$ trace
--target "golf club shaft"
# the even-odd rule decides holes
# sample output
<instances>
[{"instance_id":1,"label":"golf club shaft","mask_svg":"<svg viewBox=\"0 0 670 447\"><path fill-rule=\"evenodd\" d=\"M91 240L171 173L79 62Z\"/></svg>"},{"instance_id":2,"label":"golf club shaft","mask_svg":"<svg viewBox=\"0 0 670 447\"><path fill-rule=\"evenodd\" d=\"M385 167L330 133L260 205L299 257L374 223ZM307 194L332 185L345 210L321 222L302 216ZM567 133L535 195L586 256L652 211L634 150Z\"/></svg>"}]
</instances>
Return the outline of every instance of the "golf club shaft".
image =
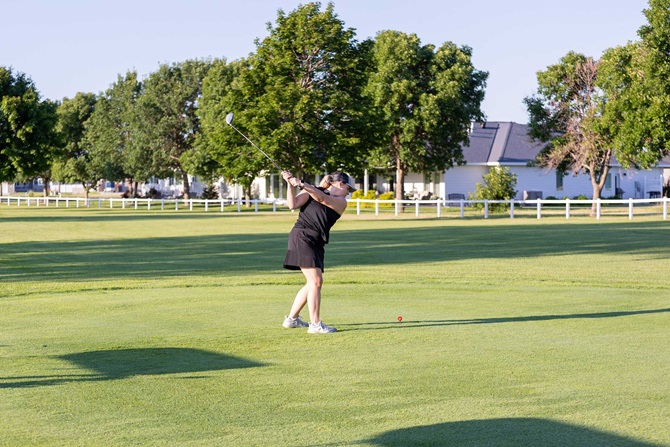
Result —
<instances>
[{"instance_id":1,"label":"golf club shaft","mask_svg":"<svg viewBox=\"0 0 670 447\"><path fill-rule=\"evenodd\" d=\"M273 164L279 171L283 171L283 169L270 157L261 149L255 144L245 135L229 122L228 124L234 129L242 136L253 146L263 154L269 161L273 163Z\"/></svg>"}]
</instances>

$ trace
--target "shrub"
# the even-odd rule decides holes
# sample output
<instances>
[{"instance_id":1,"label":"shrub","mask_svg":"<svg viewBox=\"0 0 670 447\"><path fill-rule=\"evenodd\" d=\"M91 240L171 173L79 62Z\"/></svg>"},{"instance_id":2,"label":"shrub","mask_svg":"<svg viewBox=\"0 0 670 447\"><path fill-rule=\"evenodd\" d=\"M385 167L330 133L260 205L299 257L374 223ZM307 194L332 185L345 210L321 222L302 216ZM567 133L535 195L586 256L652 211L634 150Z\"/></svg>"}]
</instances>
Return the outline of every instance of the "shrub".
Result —
<instances>
[{"instance_id":1,"label":"shrub","mask_svg":"<svg viewBox=\"0 0 670 447\"><path fill-rule=\"evenodd\" d=\"M352 200L353 199L373 200L377 199L377 192L374 190L368 190L367 195L360 189L353 192L351 196ZM363 202L360 204L362 208L374 208L375 204L373 203Z\"/></svg>"},{"instance_id":2,"label":"shrub","mask_svg":"<svg viewBox=\"0 0 670 447\"><path fill-rule=\"evenodd\" d=\"M509 172L509 168L496 166L483 176L483 182L477 183L474 194L469 194L470 200L509 200L515 197L517 193L515 188L517 183L517 176ZM509 203L489 204L489 211L504 211L509 207ZM473 203L473 207L477 209L484 209L484 203Z\"/></svg>"},{"instance_id":3,"label":"shrub","mask_svg":"<svg viewBox=\"0 0 670 447\"><path fill-rule=\"evenodd\" d=\"M380 199L378 200L394 200L395 198L395 193L393 192L385 192L387 193L380 194L378 198ZM394 207L394 203L380 203L380 207Z\"/></svg>"},{"instance_id":4,"label":"shrub","mask_svg":"<svg viewBox=\"0 0 670 447\"><path fill-rule=\"evenodd\" d=\"M203 189L203 191L201 195L200 194L200 199L209 200L215 200L219 199L219 195L217 187L213 184L207 184Z\"/></svg>"}]
</instances>

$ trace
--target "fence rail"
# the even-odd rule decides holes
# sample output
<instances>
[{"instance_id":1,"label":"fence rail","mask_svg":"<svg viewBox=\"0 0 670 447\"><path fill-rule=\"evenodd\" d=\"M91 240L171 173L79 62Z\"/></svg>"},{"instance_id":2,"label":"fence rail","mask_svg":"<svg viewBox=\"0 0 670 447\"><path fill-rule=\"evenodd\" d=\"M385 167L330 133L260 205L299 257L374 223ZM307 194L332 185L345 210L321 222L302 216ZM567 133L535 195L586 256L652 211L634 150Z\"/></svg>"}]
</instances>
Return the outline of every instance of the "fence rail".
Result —
<instances>
[{"instance_id":1,"label":"fence rail","mask_svg":"<svg viewBox=\"0 0 670 447\"><path fill-rule=\"evenodd\" d=\"M354 206L358 216L369 208L377 215L382 211L392 210L396 216L409 210L414 210L415 216L419 217L422 211L432 210L438 218L442 216L444 210L456 210L461 218L465 217L466 209L476 204L482 204L481 216L489 219L491 205L503 205L508 208L506 212L512 220L519 207L526 210L534 208L538 219L542 219L544 212L551 211L555 214L557 210L564 211L566 219L570 219L575 208L582 209L588 205L588 210L596 203L595 219L601 219L603 212L603 205L626 209L630 220L634 217L636 208L640 209L660 206L663 220L667 220L669 198L662 197L647 199L601 199L591 200L549 199L519 200L448 200L444 199L432 200L383 200L349 199L349 207ZM247 202L240 199L160 199L126 198L30 197L24 196L0 196L0 204L8 206L45 206L87 208L118 208L175 210L186 209L193 211L194 207L203 208L205 212L217 210L223 213L226 206L237 208L237 212L242 212L243 205ZM277 212L278 206L286 205L284 200L250 200L255 212L259 212L259 205L272 208L272 212Z\"/></svg>"}]
</instances>

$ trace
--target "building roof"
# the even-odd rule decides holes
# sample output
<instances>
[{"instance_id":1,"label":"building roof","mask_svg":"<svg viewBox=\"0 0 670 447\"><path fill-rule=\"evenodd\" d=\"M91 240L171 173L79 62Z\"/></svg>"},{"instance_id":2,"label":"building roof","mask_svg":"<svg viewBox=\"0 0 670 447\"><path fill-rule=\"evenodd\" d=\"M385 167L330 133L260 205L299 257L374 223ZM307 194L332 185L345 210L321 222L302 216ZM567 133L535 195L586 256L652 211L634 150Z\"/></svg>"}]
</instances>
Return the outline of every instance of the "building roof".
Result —
<instances>
[{"instance_id":1,"label":"building roof","mask_svg":"<svg viewBox=\"0 0 670 447\"><path fill-rule=\"evenodd\" d=\"M463 147L464 157L468 165L489 165L524 166L533 161L544 145L539 142L533 142L528 135L528 125L511 122L488 122L484 123L474 123L469 136L470 144ZM670 157L666 157L657 164L658 167L670 167ZM619 166L618 160L612 156L611 166Z\"/></svg>"},{"instance_id":2,"label":"building roof","mask_svg":"<svg viewBox=\"0 0 670 447\"><path fill-rule=\"evenodd\" d=\"M463 153L467 164L474 165L524 165L533 160L542 147L542 144L531 141L527 134L528 126L512 122L488 122L484 123L474 123L469 138L471 143L463 148Z\"/></svg>"}]
</instances>

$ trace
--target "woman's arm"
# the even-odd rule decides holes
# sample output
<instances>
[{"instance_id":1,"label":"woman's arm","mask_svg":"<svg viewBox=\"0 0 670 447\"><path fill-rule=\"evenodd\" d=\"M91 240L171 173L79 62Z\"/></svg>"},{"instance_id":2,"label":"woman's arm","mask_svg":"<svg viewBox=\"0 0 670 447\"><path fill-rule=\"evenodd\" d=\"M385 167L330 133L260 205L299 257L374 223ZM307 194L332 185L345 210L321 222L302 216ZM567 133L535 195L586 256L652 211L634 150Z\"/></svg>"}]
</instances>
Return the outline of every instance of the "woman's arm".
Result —
<instances>
[{"instance_id":1,"label":"woman's arm","mask_svg":"<svg viewBox=\"0 0 670 447\"><path fill-rule=\"evenodd\" d=\"M288 171L283 171L282 174L287 183L287 205L291 210L300 208L308 201L309 197L308 192L302 191L296 195L294 187L298 187L301 181L292 176L292 174Z\"/></svg>"},{"instance_id":2,"label":"woman's arm","mask_svg":"<svg viewBox=\"0 0 670 447\"><path fill-rule=\"evenodd\" d=\"M347 202L345 197L339 197L326 194L315 186L304 182L300 180L297 181L297 186L312 197L316 201L332 209L342 216L347 206Z\"/></svg>"}]
</instances>

